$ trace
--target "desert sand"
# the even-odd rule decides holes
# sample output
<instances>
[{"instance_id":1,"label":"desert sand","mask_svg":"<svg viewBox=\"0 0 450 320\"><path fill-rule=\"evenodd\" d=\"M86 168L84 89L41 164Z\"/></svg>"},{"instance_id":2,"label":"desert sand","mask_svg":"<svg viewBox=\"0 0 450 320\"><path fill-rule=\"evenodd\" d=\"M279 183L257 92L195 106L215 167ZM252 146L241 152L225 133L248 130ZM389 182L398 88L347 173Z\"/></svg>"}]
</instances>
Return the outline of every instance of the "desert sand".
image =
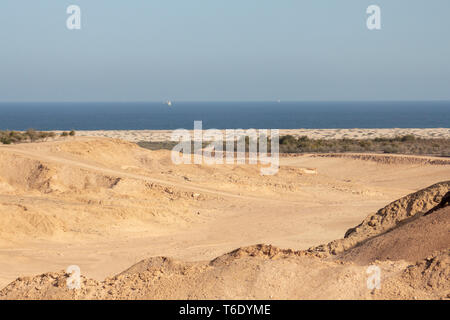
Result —
<instances>
[{"instance_id":1,"label":"desert sand","mask_svg":"<svg viewBox=\"0 0 450 320\"><path fill-rule=\"evenodd\" d=\"M419 138L450 138L450 128L436 128L424 129L418 128L402 129L398 128L386 129L360 129L356 128L354 129L279 129L280 136L285 135L291 135L297 137L306 136L311 139L340 139L344 138L353 139L393 138L398 136L413 135ZM77 131L77 136L102 137L106 137L120 139L133 142L146 141L157 142L170 141L172 132L171 130L85 130ZM225 134L225 129L221 131ZM191 136L193 132L191 129Z\"/></svg>"},{"instance_id":2,"label":"desert sand","mask_svg":"<svg viewBox=\"0 0 450 320\"><path fill-rule=\"evenodd\" d=\"M257 165L173 165L168 150L152 151L138 147L130 137L120 136L124 140L96 137L79 137L58 141L0 146L0 298L5 299L354 299L433 299L450 298L450 227L447 195L450 189L450 159L407 156L366 156L356 155L334 156L306 155L282 158L279 172L273 176L261 176ZM79 265L84 280L80 290L69 290L66 285L67 275L64 271L69 265ZM381 290L367 289L367 267L373 263L382 270ZM438 132L449 129L429 129Z\"/></svg>"}]
</instances>

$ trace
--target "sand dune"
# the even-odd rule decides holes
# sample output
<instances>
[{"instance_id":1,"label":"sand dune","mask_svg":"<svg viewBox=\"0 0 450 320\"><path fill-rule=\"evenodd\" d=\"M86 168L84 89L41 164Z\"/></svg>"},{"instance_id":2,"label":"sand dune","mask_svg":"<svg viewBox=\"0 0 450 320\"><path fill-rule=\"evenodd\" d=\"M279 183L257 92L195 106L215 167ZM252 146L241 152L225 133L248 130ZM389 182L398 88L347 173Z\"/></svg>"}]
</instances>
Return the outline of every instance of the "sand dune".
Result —
<instances>
[{"instance_id":1,"label":"sand dune","mask_svg":"<svg viewBox=\"0 0 450 320\"><path fill-rule=\"evenodd\" d=\"M274 176L262 176L256 165L172 165L169 151L149 151L129 142L113 139L81 137L69 140L0 147L0 288L0 298L75 299L251 298L266 299L338 298L362 299L381 298L445 298L448 293L448 209L444 200L450 185L449 181L432 184L450 178L450 165L422 157L412 161L368 161L363 158L318 157L314 155L282 158L280 172ZM67 290L65 272L45 273L50 270L63 270L73 264L81 266L84 281L81 290ZM382 270L384 287L379 291L369 291L366 286L367 264L375 262ZM434 284L427 287L421 274ZM412 250L408 243L417 243L417 250ZM305 168L315 168L313 173L306 172Z\"/></svg>"},{"instance_id":2,"label":"sand dune","mask_svg":"<svg viewBox=\"0 0 450 320\"><path fill-rule=\"evenodd\" d=\"M356 128L354 129L279 129L280 135L292 135L296 137L306 136L312 139L343 139L341 138L355 139L393 138L399 136L409 135L412 134L418 137L431 139L436 138L450 138L450 129L446 128L432 128L428 129L416 128L405 129L401 128L383 129L362 129ZM120 139L133 142L146 141L158 142L165 141L170 141L172 130L85 130L77 131L77 135L92 137L104 137Z\"/></svg>"}]
</instances>

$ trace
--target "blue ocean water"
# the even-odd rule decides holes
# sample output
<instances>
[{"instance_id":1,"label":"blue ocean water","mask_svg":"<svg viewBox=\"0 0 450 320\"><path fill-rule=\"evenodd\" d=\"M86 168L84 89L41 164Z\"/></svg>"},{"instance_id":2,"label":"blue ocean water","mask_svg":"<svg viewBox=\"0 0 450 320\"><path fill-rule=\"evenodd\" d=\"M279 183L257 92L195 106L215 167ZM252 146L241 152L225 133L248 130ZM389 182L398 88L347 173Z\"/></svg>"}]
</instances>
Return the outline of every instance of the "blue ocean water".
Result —
<instances>
[{"instance_id":1,"label":"blue ocean water","mask_svg":"<svg viewBox=\"0 0 450 320\"><path fill-rule=\"evenodd\" d=\"M176 102L170 107L162 103L106 103L0 103L0 130L24 130L31 128L38 130L128 130L193 128L193 120L203 120L203 129L212 128L222 129L229 128L277 128L281 129L312 128L425 128L450 127L450 100L439 102Z\"/></svg>"}]
</instances>

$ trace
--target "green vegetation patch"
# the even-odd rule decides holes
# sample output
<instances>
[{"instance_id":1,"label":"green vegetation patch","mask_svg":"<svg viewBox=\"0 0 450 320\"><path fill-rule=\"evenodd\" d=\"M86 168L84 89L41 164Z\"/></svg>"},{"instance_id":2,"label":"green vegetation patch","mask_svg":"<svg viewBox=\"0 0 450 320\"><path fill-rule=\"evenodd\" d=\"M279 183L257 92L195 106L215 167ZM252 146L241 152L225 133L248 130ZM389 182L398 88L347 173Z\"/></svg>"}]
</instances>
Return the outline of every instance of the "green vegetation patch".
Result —
<instances>
[{"instance_id":1,"label":"green vegetation patch","mask_svg":"<svg viewBox=\"0 0 450 320\"><path fill-rule=\"evenodd\" d=\"M297 138L292 136L284 136L280 138L280 153L342 153L346 152L369 153L390 153L399 154L422 155L428 155L450 157L450 139L429 139L417 138L413 135L407 135L391 138L357 139L310 139L305 136Z\"/></svg>"},{"instance_id":2,"label":"green vegetation patch","mask_svg":"<svg viewBox=\"0 0 450 320\"><path fill-rule=\"evenodd\" d=\"M398 154L421 155L430 155L435 156L450 157L450 139L441 138L437 139L428 139L418 138L413 135L408 135L391 138L353 139L344 138L342 139L311 139L306 136L299 137L295 137L291 135L280 136L280 153L376 153L387 153ZM170 150L178 144L177 142L147 142L144 141L137 143L142 147L153 150L165 149ZM248 151L249 140L246 138L246 151ZM203 142L203 147L208 146L211 142ZM270 140L267 146L270 152ZM224 151L226 147L224 143Z\"/></svg>"},{"instance_id":3,"label":"green vegetation patch","mask_svg":"<svg viewBox=\"0 0 450 320\"><path fill-rule=\"evenodd\" d=\"M33 129L29 129L24 131L0 130L0 143L5 144L10 144L32 142L45 141L50 138L54 138L58 135L54 132L44 131L37 131ZM77 133L73 130L69 132L64 131L59 135L62 137L73 136Z\"/></svg>"}]
</instances>

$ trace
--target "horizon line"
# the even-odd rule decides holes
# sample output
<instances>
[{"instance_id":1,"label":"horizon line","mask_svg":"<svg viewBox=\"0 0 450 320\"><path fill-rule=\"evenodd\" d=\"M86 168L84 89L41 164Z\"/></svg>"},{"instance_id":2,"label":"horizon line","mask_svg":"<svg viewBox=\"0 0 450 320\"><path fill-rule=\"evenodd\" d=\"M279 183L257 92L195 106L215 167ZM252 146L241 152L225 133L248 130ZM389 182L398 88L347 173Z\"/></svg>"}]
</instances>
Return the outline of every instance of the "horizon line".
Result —
<instances>
[{"instance_id":1,"label":"horizon line","mask_svg":"<svg viewBox=\"0 0 450 320\"><path fill-rule=\"evenodd\" d=\"M102 100L92 100L70 101L60 100L62 101L0 101L0 104L13 103L31 103L29 104L38 103L160 103L164 104L168 101L179 103L265 103L269 102L280 103L303 103L326 102L345 102L349 103L360 102L450 102L450 99L428 99L412 100L406 99L402 100L400 99L396 99L388 100L390 99L370 100L284 100L280 99L270 100L175 100L177 99L172 100L168 99L169 100L136 100L124 101Z\"/></svg>"}]
</instances>

